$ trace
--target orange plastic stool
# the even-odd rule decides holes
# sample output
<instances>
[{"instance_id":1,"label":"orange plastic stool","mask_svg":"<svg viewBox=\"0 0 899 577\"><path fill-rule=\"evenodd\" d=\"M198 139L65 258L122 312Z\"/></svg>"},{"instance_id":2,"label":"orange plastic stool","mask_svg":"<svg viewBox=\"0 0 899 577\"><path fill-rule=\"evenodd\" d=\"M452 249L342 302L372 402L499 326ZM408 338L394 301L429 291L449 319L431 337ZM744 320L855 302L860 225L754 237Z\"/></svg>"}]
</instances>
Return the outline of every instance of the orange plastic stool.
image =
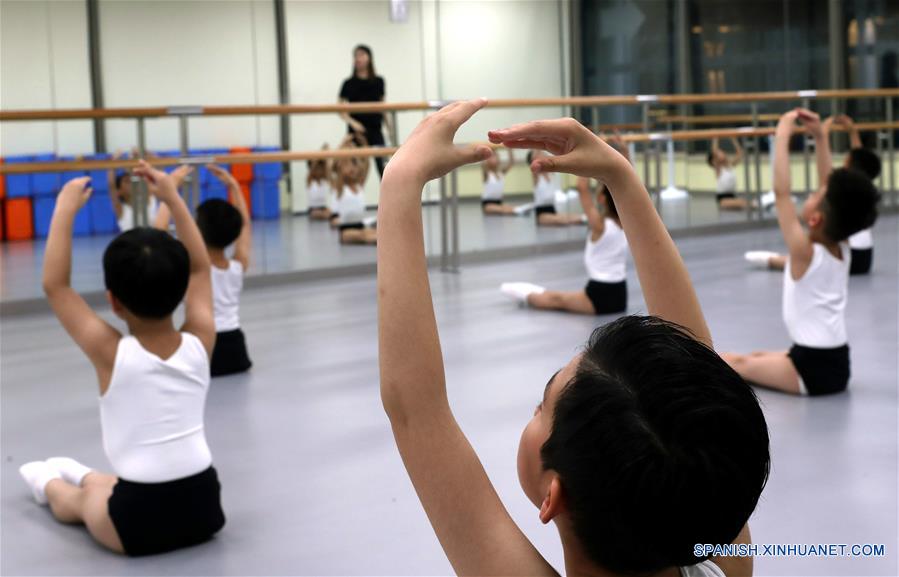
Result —
<instances>
[{"instance_id":1,"label":"orange plastic stool","mask_svg":"<svg viewBox=\"0 0 899 577\"><path fill-rule=\"evenodd\" d=\"M236 180L243 185L252 182L254 175L253 164L230 164L230 171ZM243 154L252 152L250 148L244 147L237 147L229 149L232 154Z\"/></svg>"},{"instance_id":2,"label":"orange plastic stool","mask_svg":"<svg viewBox=\"0 0 899 577\"><path fill-rule=\"evenodd\" d=\"M31 198L11 198L4 201L6 211L4 215L6 234L7 240L25 240L32 239L34 235L34 230Z\"/></svg>"}]
</instances>

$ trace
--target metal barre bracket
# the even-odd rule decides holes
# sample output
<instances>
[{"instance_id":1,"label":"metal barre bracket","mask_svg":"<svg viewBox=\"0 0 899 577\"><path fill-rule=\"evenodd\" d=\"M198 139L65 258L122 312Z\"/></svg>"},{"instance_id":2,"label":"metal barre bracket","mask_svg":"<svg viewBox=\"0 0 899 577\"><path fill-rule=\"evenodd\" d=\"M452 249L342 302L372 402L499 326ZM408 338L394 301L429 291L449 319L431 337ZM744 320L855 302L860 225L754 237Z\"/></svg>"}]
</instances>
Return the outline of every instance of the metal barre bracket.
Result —
<instances>
[{"instance_id":1,"label":"metal barre bracket","mask_svg":"<svg viewBox=\"0 0 899 577\"><path fill-rule=\"evenodd\" d=\"M172 106L167 108L167 113L171 115L199 115L203 114L204 108L201 106Z\"/></svg>"},{"instance_id":2,"label":"metal barre bracket","mask_svg":"<svg viewBox=\"0 0 899 577\"><path fill-rule=\"evenodd\" d=\"M215 164L215 157L211 156L199 156L197 157L183 157L179 158L179 163L187 165L196 165Z\"/></svg>"}]
</instances>

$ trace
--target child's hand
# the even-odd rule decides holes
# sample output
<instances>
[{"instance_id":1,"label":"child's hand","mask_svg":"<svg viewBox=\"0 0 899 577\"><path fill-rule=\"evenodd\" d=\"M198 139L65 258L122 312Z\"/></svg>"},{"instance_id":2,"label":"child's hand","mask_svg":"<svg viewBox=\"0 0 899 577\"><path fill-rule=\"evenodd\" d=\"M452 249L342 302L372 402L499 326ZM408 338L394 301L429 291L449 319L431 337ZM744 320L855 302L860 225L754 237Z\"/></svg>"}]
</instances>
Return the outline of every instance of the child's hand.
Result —
<instances>
[{"instance_id":1,"label":"child's hand","mask_svg":"<svg viewBox=\"0 0 899 577\"><path fill-rule=\"evenodd\" d=\"M486 105L486 99L455 102L428 116L418 125L388 163L385 173L385 178L390 174L402 173L404 177L416 179L422 185L429 181L440 177L460 166L484 160L491 156L492 150L487 145L477 145L466 147L458 147L453 143L453 139L460 126L466 122L472 115Z\"/></svg>"},{"instance_id":2,"label":"child's hand","mask_svg":"<svg viewBox=\"0 0 899 577\"><path fill-rule=\"evenodd\" d=\"M171 176L175 183L176 187L181 185L185 178L193 172L193 167L186 165L182 165L172 171Z\"/></svg>"},{"instance_id":3,"label":"child's hand","mask_svg":"<svg viewBox=\"0 0 899 577\"><path fill-rule=\"evenodd\" d=\"M536 121L517 125L506 129L494 130L488 133L491 143L501 143L510 148L540 149L548 151L557 156L542 156L533 161L530 168L535 174L553 172L564 172L584 177L590 177L605 181L610 173L630 164L610 146L574 119L565 119Z\"/></svg>"},{"instance_id":4,"label":"child's hand","mask_svg":"<svg viewBox=\"0 0 899 577\"><path fill-rule=\"evenodd\" d=\"M777 130L780 131L787 127L791 131L799 115L798 109L793 109L782 114L778 121Z\"/></svg>"},{"instance_id":5,"label":"child's hand","mask_svg":"<svg viewBox=\"0 0 899 577\"><path fill-rule=\"evenodd\" d=\"M809 133L816 138L817 138L823 135L823 131L820 117L818 114L806 109L796 109L798 119L802 125L806 127Z\"/></svg>"},{"instance_id":6,"label":"child's hand","mask_svg":"<svg viewBox=\"0 0 899 577\"><path fill-rule=\"evenodd\" d=\"M139 160L138 167L134 169L134 174L139 177L143 178L150 186L148 187L151 193L163 202L168 203L178 197L178 192L172 176L153 167L144 160Z\"/></svg>"},{"instance_id":7,"label":"child's hand","mask_svg":"<svg viewBox=\"0 0 899 577\"><path fill-rule=\"evenodd\" d=\"M76 212L82 208L87 202L91 196L92 192L92 188L90 184L90 177L84 176L70 180L66 183L61 190L57 198L57 206L72 210Z\"/></svg>"},{"instance_id":8,"label":"child's hand","mask_svg":"<svg viewBox=\"0 0 899 577\"><path fill-rule=\"evenodd\" d=\"M231 173L218 166L211 164L207 164L206 167L217 179L230 188L240 188L236 180Z\"/></svg>"}]
</instances>

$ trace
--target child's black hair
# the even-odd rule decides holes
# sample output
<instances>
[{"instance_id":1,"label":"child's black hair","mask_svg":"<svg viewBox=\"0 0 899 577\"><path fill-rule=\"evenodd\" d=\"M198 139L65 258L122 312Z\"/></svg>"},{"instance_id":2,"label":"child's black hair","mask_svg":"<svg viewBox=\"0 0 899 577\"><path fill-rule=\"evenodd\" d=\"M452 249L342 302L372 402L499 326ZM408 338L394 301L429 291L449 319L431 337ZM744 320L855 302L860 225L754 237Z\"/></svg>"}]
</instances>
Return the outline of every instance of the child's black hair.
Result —
<instances>
[{"instance_id":1,"label":"child's black hair","mask_svg":"<svg viewBox=\"0 0 899 577\"><path fill-rule=\"evenodd\" d=\"M167 233L156 229L141 227L122 233L111 242L104 252L103 263L105 286L122 305L138 317L161 319L171 315L183 298L188 286L190 271L190 257L183 244Z\"/></svg>"},{"instance_id":2,"label":"child's black hair","mask_svg":"<svg viewBox=\"0 0 899 577\"><path fill-rule=\"evenodd\" d=\"M238 210L229 203L221 199L209 199L198 205L196 213L196 223L207 246L218 249L223 249L230 245L239 237L243 224L243 218Z\"/></svg>"},{"instance_id":3,"label":"child's black hair","mask_svg":"<svg viewBox=\"0 0 899 577\"><path fill-rule=\"evenodd\" d=\"M872 227L877 217L877 205L880 199L880 194L867 174L854 169L839 168L833 171L828 179L826 192L819 209L824 215L824 235L833 242L841 242L857 232Z\"/></svg>"},{"instance_id":4,"label":"child's black hair","mask_svg":"<svg viewBox=\"0 0 899 577\"><path fill-rule=\"evenodd\" d=\"M768 478L770 464L768 428L753 389L710 348L696 340L685 328L655 317L629 315L593 331L574 377L562 389L555 407L551 433L541 450L543 468L558 473L574 532L588 558L606 570L625 575L647 575L667 568L694 565L705 558L694 554L695 543L732 544L752 514Z\"/></svg>"}]
</instances>

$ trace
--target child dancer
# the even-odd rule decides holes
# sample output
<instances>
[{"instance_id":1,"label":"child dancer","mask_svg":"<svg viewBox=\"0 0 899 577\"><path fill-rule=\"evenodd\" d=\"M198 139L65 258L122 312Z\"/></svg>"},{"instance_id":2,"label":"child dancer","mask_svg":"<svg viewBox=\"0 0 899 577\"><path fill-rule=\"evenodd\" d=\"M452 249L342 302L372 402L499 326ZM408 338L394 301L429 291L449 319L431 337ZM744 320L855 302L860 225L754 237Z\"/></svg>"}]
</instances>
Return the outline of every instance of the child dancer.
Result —
<instances>
[{"instance_id":1,"label":"child dancer","mask_svg":"<svg viewBox=\"0 0 899 577\"><path fill-rule=\"evenodd\" d=\"M585 224L587 221L584 215L558 214L555 205L556 192L561 189L556 175L533 173L534 191L534 210L538 226L565 226L577 224ZM529 164L547 156L545 152L540 150L528 151L527 160Z\"/></svg>"},{"instance_id":2,"label":"child dancer","mask_svg":"<svg viewBox=\"0 0 899 577\"><path fill-rule=\"evenodd\" d=\"M206 541L222 528L225 521L220 502L220 486L204 433L203 412L209 384L209 358L215 341L209 260L199 232L171 177L142 161L134 173L147 181L154 195L171 210L180 241L157 229L139 228L120 234L107 248L103 258L105 280L112 311L129 326L127 337L101 319L70 286L72 224L76 215L91 195L88 176L69 181L59 194L46 247L43 284L48 300L62 325L94 365L99 383L101 422L105 452L116 474L111 476L89 468L67 457L27 463L19 469L38 504L49 504L53 515L62 523L84 523L94 539L112 551L133 555L160 553ZM180 330L173 327L173 312L183 299L185 321Z\"/></svg>"},{"instance_id":3,"label":"child dancer","mask_svg":"<svg viewBox=\"0 0 899 577\"><path fill-rule=\"evenodd\" d=\"M503 199L505 176L512 168L514 160L512 150L508 150L507 163L501 167L497 155L492 155L481 164L483 187L481 201L483 213L487 215L505 215L514 216L523 214L533 206L529 205L515 206L505 204Z\"/></svg>"},{"instance_id":4,"label":"child dancer","mask_svg":"<svg viewBox=\"0 0 899 577\"><path fill-rule=\"evenodd\" d=\"M852 169L829 170L830 147L818 115L802 108L783 114L776 129L774 179L778 222L789 250L789 255L784 272L783 319L793 344L789 351L761 351L748 355L725 353L721 356L748 381L761 386L795 394L822 395L840 392L846 389L850 375L850 361L845 322L850 256L848 237L873 225L877 215L876 206L879 195L867 175ZM804 124L815 139L820 182L825 184L805 201L801 216L809 230L803 230L790 194L789 143L796 120Z\"/></svg>"},{"instance_id":5,"label":"child dancer","mask_svg":"<svg viewBox=\"0 0 899 577\"><path fill-rule=\"evenodd\" d=\"M844 161L843 167L856 170L868 176L872 183L881 173L881 162L877 154L863 146L859 132L851 118L845 115L827 118L822 124L824 138L828 138L832 124L842 125L849 131L851 149ZM851 252L850 275L864 275L870 272L873 261L873 237L871 228L867 228L850 236L848 240ZM749 251L744 254L747 261L759 267L783 271L787 260L785 256L769 251ZM831 157L823 158L819 155L818 173L822 183L831 174L833 161Z\"/></svg>"},{"instance_id":6,"label":"child dancer","mask_svg":"<svg viewBox=\"0 0 899 577\"><path fill-rule=\"evenodd\" d=\"M322 159L320 160L311 160L307 163L308 173L306 181L310 218L314 220L329 220L331 216L330 204L332 195L331 184L328 176L330 172L329 160ZM326 142L322 147L323 151L330 150Z\"/></svg>"},{"instance_id":7,"label":"child dancer","mask_svg":"<svg viewBox=\"0 0 899 577\"><path fill-rule=\"evenodd\" d=\"M764 487L770 465L766 422L751 388L711 350L711 337L685 267L638 176L624 158L573 119L529 123L489 133L492 142L519 148L546 148L558 156L540 158L530 166L535 173L563 171L600 180L609 186L629 241L651 317L626 317L595 331L584 349L551 377L519 444L518 469L521 486L544 524L553 521L559 530L567 575L657 574L722 576L751 574L752 557L731 557L709 560L696 543L749 543L748 520ZM378 286L381 396L402 460L437 536L457 575L558 575L509 516L477 456L454 417L447 394L442 355L430 293L422 230L421 191L426 182L465 164L482 161L491 153L486 146L458 148L452 142L457 129L487 102L483 99L455 103L426 118L412 133L385 169L379 209Z\"/></svg>"},{"instance_id":8,"label":"child dancer","mask_svg":"<svg viewBox=\"0 0 899 577\"><path fill-rule=\"evenodd\" d=\"M595 198L603 210L599 211L590 192L589 179L579 177L577 183L580 201L589 224L590 229L584 253L584 262L589 280L584 290L567 292L545 290L542 286L529 283L504 283L500 289L507 296L538 309L558 310L591 315L622 313L627 307L626 261L627 243L612 197L605 185L601 184Z\"/></svg>"},{"instance_id":9,"label":"child dancer","mask_svg":"<svg viewBox=\"0 0 899 577\"><path fill-rule=\"evenodd\" d=\"M712 148L708 155L708 164L715 171L716 179L716 199L720 208L726 210L746 210L749 206L747 199L736 197L736 176L733 168L743 160L743 150L736 138L730 138L735 150L734 156L729 156L719 148L717 137L712 142Z\"/></svg>"}]
</instances>

